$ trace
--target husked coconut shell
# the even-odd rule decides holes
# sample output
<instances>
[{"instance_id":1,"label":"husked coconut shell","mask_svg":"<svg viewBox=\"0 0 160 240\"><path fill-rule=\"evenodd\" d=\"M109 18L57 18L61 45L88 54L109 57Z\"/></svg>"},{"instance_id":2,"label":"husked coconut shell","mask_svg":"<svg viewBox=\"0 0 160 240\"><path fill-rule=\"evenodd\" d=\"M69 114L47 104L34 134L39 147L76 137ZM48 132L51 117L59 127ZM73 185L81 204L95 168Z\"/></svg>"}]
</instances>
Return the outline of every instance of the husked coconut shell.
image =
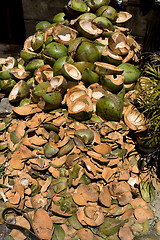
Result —
<instances>
[{"instance_id":1,"label":"husked coconut shell","mask_svg":"<svg viewBox=\"0 0 160 240\"><path fill-rule=\"evenodd\" d=\"M69 114L74 118L81 121L84 120L90 119L92 115L93 109L91 98L87 95L82 95L70 104L69 103L68 110Z\"/></svg>"},{"instance_id":2,"label":"husked coconut shell","mask_svg":"<svg viewBox=\"0 0 160 240\"><path fill-rule=\"evenodd\" d=\"M82 36L86 37L90 39L94 39L98 37L102 34L103 30L97 27L95 23L94 25L93 23L86 20L83 20L79 21L79 23L77 27L77 29L82 35Z\"/></svg>"},{"instance_id":3,"label":"husked coconut shell","mask_svg":"<svg viewBox=\"0 0 160 240\"><path fill-rule=\"evenodd\" d=\"M67 63L63 65L62 70L62 74L67 78L65 79L76 81L80 81L82 77L82 76L79 70L74 65Z\"/></svg>"},{"instance_id":4,"label":"husked coconut shell","mask_svg":"<svg viewBox=\"0 0 160 240\"><path fill-rule=\"evenodd\" d=\"M103 62L104 62L118 66L116 65L119 65L121 63L122 63L123 58L120 56L116 54L107 47L109 46L105 46L102 51L102 58Z\"/></svg>"},{"instance_id":5,"label":"husked coconut shell","mask_svg":"<svg viewBox=\"0 0 160 240\"><path fill-rule=\"evenodd\" d=\"M118 31L119 32L116 32L112 35L111 36L109 39L109 47L115 54L120 55L124 55L128 54L128 53L130 49L129 42L128 44L127 38L122 32Z\"/></svg>"},{"instance_id":6,"label":"husked coconut shell","mask_svg":"<svg viewBox=\"0 0 160 240\"><path fill-rule=\"evenodd\" d=\"M83 84L79 84L79 85L73 87L68 90L66 97L66 104L68 105L73 102L78 98L82 96L87 94L87 90Z\"/></svg>"},{"instance_id":7,"label":"husked coconut shell","mask_svg":"<svg viewBox=\"0 0 160 240\"><path fill-rule=\"evenodd\" d=\"M124 114L124 121L129 128L136 131L145 131L147 128L146 124L146 120L143 114L140 113L136 107L135 107L131 104L130 104Z\"/></svg>"},{"instance_id":8,"label":"husked coconut shell","mask_svg":"<svg viewBox=\"0 0 160 240\"><path fill-rule=\"evenodd\" d=\"M122 11L119 11L118 14L118 18L117 16L116 22L117 24L121 23L125 23L126 22L131 18L132 18L132 15L130 13Z\"/></svg>"}]
</instances>

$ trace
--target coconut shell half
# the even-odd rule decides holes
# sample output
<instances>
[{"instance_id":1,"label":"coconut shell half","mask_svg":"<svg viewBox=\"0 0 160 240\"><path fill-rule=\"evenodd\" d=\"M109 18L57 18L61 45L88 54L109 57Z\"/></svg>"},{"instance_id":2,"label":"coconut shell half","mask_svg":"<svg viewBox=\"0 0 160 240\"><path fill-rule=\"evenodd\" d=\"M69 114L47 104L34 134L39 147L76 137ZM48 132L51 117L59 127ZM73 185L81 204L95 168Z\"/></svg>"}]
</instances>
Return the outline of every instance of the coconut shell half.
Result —
<instances>
[{"instance_id":1,"label":"coconut shell half","mask_svg":"<svg viewBox=\"0 0 160 240\"><path fill-rule=\"evenodd\" d=\"M113 65L107 63L101 62L96 62L94 63L95 67L95 71L100 75L111 75L118 74L122 74L124 70Z\"/></svg>"}]
</instances>

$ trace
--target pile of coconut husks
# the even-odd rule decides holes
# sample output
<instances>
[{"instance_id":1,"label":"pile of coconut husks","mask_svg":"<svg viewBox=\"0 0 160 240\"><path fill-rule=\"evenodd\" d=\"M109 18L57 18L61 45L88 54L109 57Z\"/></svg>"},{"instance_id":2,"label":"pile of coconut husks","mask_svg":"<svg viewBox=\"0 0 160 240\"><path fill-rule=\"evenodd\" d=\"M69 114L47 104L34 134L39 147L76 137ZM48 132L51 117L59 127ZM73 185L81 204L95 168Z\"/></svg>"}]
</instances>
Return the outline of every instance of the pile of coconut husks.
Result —
<instances>
[{"instance_id":1,"label":"pile of coconut husks","mask_svg":"<svg viewBox=\"0 0 160 240\"><path fill-rule=\"evenodd\" d=\"M110 0L71 0L64 9L65 13L58 13L53 19L53 23L46 21L39 22L36 26L36 33L26 39L19 58L8 57L0 59L0 67L1 91L7 95L13 107L11 114L0 120L0 194L1 214L0 223L6 223L8 227L13 228L10 234L10 239L23 240L30 236L34 239L59 240L87 239L92 240L112 239L131 240L136 236L148 233L149 229L149 219L154 218L154 213L150 208L149 204L154 198L156 189L160 188L159 182L154 174L142 160L133 140L133 135L147 129L144 116L133 106L133 100L136 96L135 84L140 75L138 67L138 58L141 48L124 25L132 16L126 12L117 12L112 6Z\"/></svg>"}]
</instances>

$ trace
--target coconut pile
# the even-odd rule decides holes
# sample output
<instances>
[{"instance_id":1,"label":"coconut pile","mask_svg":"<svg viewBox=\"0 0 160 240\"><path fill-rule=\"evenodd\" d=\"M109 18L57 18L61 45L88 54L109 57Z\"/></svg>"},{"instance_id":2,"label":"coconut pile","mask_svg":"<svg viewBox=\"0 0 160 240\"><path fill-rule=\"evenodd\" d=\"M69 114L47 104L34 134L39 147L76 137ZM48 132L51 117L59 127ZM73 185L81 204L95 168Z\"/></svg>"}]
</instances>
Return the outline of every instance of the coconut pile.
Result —
<instances>
[{"instance_id":1,"label":"coconut pile","mask_svg":"<svg viewBox=\"0 0 160 240\"><path fill-rule=\"evenodd\" d=\"M130 240L137 236L148 233L149 229L149 219L154 219L154 214L148 203L154 199L155 194L154 189L160 188L160 186L155 174L149 170L145 162L142 168L141 154L137 151L133 138L133 134L137 134L147 129L145 117L133 106L133 100L136 96L137 91L134 87L140 75L138 64L141 47L130 34L129 29L125 28L125 23L133 16L126 12L117 12L109 0L70 0L62 13L54 15L53 22L41 21L36 26L36 33L25 40L23 48L16 59L12 57L0 58L0 69L1 89L8 97L10 102L13 106L12 113L5 118L0 118L0 184L1 214L0 223L6 223L8 227L13 228L10 234L11 239L22 240L29 236L33 239L82 240L88 239L92 240L113 239Z\"/></svg>"}]
</instances>

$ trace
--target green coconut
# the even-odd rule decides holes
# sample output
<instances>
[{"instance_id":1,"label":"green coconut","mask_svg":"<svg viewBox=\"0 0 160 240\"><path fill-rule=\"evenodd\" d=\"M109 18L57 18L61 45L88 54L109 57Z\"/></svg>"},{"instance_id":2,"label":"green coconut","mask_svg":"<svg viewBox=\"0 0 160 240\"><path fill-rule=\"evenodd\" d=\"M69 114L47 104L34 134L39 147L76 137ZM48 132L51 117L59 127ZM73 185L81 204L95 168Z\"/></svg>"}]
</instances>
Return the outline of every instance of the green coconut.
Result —
<instances>
[{"instance_id":1,"label":"green coconut","mask_svg":"<svg viewBox=\"0 0 160 240\"><path fill-rule=\"evenodd\" d=\"M31 41L31 46L34 51L42 50L41 49L42 45L43 47L44 39L44 33L40 31L36 32L33 36L33 37Z\"/></svg>"},{"instance_id":2,"label":"green coconut","mask_svg":"<svg viewBox=\"0 0 160 240\"><path fill-rule=\"evenodd\" d=\"M44 147L44 154L46 158L50 158L55 156L58 152L59 150L54 143L50 142L49 142L45 144Z\"/></svg>"},{"instance_id":3,"label":"green coconut","mask_svg":"<svg viewBox=\"0 0 160 240\"><path fill-rule=\"evenodd\" d=\"M47 80L46 82L39 83L39 84L35 86L35 88L31 91L31 95L32 99L34 102L38 102L41 96L46 93L48 88L52 86L50 84Z\"/></svg>"},{"instance_id":4,"label":"green coconut","mask_svg":"<svg viewBox=\"0 0 160 240\"><path fill-rule=\"evenodd\" d=\"M28 62L38 57L37 53L26 50L21 50L20 53L20 57L26 62Z\"/></svg>"},{"instance_id":5,"label":"green coconut","mask_svg":"<svg viewBox=\"0 0 160 240\"><path fill-rule=\"evenodd\" d=\"M102 6L107 5L110 3L110 0L87 0L85 1L88 6L94 11L95 11Z\"/></svg>"},{"instance_id":6,"label":"green coconut","mask_svg":"<svg viewBox=\"0 0 160 240\"><path fill-rule=\"evenodd\" d=\"M80 15L82 13L89 12L90 9L89 8L83 0L70 0L68 3L67 7L70 14L75 17Z\"/></svg>"},{"instance_id":7,"label":"green coconut","mask_svg":"<svg viewBox=\"0 0 160 240\"><path fill-rule=\"evenodd\" d=\"M51 23L47 21L40 21L36 26L36 31L40 31L45 32L51 25Z\"/></svg>"},{"instance_id":8,"label":"green coconut","mask_svg":"<svg viewBox=\"0 0 160 240\"><path fill-rule=\"evenodd\" d=\"M80 139L84 144L89 145L93 143L94 138L94 134L92 130L88 129L81 129L76 131L75 131L74 135Z\"/></svg>"},{"instance_id":9,"label":"green coconut","mask_svg":"<svg viewBox=\"0 0 160 240\"><path fill-rule=\"evenodd\" d=\"M96 12L97 17L98 16L102 16L108 18L111 22L115 22L118 16L118 13L117 12L113 7L105 5L105 6L100 7Z\"/></svg>"},{"instance_id":10,"label":"green coconut","mask_svg":"<svg viewBox=\"0 0 160 240\"><path fill-rule=\"evenodd\" d=\"M122 68L114 66L114 65L102 62L96 62L94 63L95 67L95 72L99 74L100 75L109 75L122 74L124 70Z\"/></svg>"},{"instance_id":11,"label":"green coconut","mask_svg":"<svg viewBox=\"0 0 160 240\"><path fill-rule=\"evenodd\" d=\"M86 68L90 68L88 69L92 70L94 69L94 64L90 62L81 61L79 62L74 62L73 65L77 67L80 72L83 73L83 72Z\"/></svg>"},{"instance_id":12,"label":"green coconut","mask_svg":"<svg viewBox=\"0 0 160 240\"><path fill-rule=\"evenodd\" d=\"M138 68L132 64L128 63L123 63L117 66L120 68L125 70L123 72L122 74L125 78L124 83L127 84L135 83L138 78L139 78L140 74L140 72Z\"/></svg>"},{"instance_id":13,"label":"green coconut","mask_svg":"<svg viewBox=\"0 0 160 240\"><path fill-rule=\"evenodd\" d=\"M41 109L46 110L53 110L59 108L61 104L62 98L62 96L60 92L58 91L53 91L55 92L46 93L42 94L42 95L39 102L38 101L38 105Z\"/></svg>"},{"instance_id":14,"label":"green coconut","mask_svg":"<svg viewBox=\"0 0 160 240\"><path fill-rule=\"evenodd\" d=\"M10 93L13 88L16 84L16 81L12 79L7 79L9 80L1 80L0 83L0 87L3 92L8 94L9 93Z\"/></svg>"},{"instance_id":15,"label":"green coconut","mask_svg":"<svg viewBox=\"0 0 160 240\"><path fill-rule=\"evenodd\" d=\"M66 56L67 56L67 47L60 43L54 42L49 43L46 47L45 47L43 51L43 55L45 55L53 58L57 60L58 59L61 57Z\"/></svg>"},{"instance_id":16,"label":"green coconut","mask_svg":"<svg viewBox=\"0 0 160 240\"><path fill-rule=\"evenodd\" d=\"M82 76L82 80L86 86L88 86L94 83L98 83L99 81L99 75L93 71L88 68L86 68L83 72Z\"/></svg>"},{"instance_id":17,"label":"green coconut","mask_svg":"<svg viewBox=\"0 0 160 240\"><path fill-rule=\"evenodd\" d=\"M76 57L76 61L85 61L94 63L94 62L99 60L99 54L98 50L94 44L90 42L82 42L78 48L76 54L75 59Z\"/></svg>"},{"instance_id":18,"label":"green coconut","mask_svg":"<svg viewBox=\"0 0 160 240\"><path fill-rule=\"evenodd\" d=\"M29 94L29 88L27 84L24 80L20 80L12 89L9 95L9 101L15 103L13 102L18 102L22 100L22 99L27 97Z\"/></svg>"},{"instance_id":19,"label":"green coconut","mask_svg":"<svg viewBox=\"0 0 160 240\"><path fill-rule=\"evenodd\" d=\"M68 55L72 57L74 59L78 46L84 41L87 42L85 41L89 41L87 38L83 37L79 37L75 39L69 44L68 49Z\"/></svg>"},{"instance_id":20,"label":"green coconut","mask_svg":"<svg viewBox=\"0 0 160 240\"><path fill-rule=\"evenodd\" d=\"M7 69L9 70L0 71L0 79L7 80L11 78L12 78L12 77L10 73L11 69Z\"/></svg>"},{"instance_id":21,"label":"green coconut","mask_svg":"<svg viewBox=\"0 0 160 240\"><path fill-rule=\"evenodd\" d=\"M25 70L28 71L33 72L34 71L41 66L45 65L44 64L44 60L42 59L34 59L30 61L26 66Z\"/></svg>"},{"instance_id":22,"label":"green coconut","mask_svg":"<svg viewBox=\"0 0 160 240\"><path fill-rule=\"evenodd\" d=\"M111 93L115 93L119 92L122 89L124 81L124 76L122 75L105 75L100 78L100 83L103 87L104 89L113 92Z\"/></svg>"},{"instance_id":23,"label":"green coconut","mask_svg":"<svg viewBox=\"0 0 160 240\"><path fill-rule=\"evenodd\" d=\"M62 66L66 63L68 63L73 64L74 60L69 56L70 57L66 56L63 56L65 57L59 57L61 58L57 59L53 66L53 68L54 76L61 75L62 75Z\"/></svg>"},{"instance_id":24,"label":"green coconut","mask_svg":"<svg viewBox=\"0 0 160 240\"><path fill-rule=\"evenodd\" d=\"M125 91L124 88L116 95L117 94L106 94L97 101L96 107L96 111L97 115L98 115L103 119L109 121L120 121L122 118L122 116L124 104L123 100Z\"/></svg>"},{"instance_id":25,"label":"green coconut","mask_svg":"<svg viewBox=\"0 0 160 240\"><path fill-rule=\"evenodd\" d=\"M114 27L112 23L108 18L101 16L100 17L96 17L92 22L96 24L99 28L111 30L109 31L112 31L114 30Z\"/></svg>"},{"instance_id":26,"label":"green coconut","mask_svg":"<svg viewBox=\"0 0 160 240\"><path fill-rule=\"evenodd\" d=\"M89 13L84 13L79 16L78 19L79 20L83 20L92 21L95 17L96 19L96 15L94 13L88 12Z\"/></svg>"},{"instance_id":27,"label":"green coconut","mask_svg":"<svg viewBox=\"0 0 160 240\"><path fill-rule=\"evenodd\" d=\"M57 14L53 17L53 23L59 23L64 24L64 25L68 23L68 20L66 18L66 14L63 12L61 12Z\"/></svg>"}]
</instances>

